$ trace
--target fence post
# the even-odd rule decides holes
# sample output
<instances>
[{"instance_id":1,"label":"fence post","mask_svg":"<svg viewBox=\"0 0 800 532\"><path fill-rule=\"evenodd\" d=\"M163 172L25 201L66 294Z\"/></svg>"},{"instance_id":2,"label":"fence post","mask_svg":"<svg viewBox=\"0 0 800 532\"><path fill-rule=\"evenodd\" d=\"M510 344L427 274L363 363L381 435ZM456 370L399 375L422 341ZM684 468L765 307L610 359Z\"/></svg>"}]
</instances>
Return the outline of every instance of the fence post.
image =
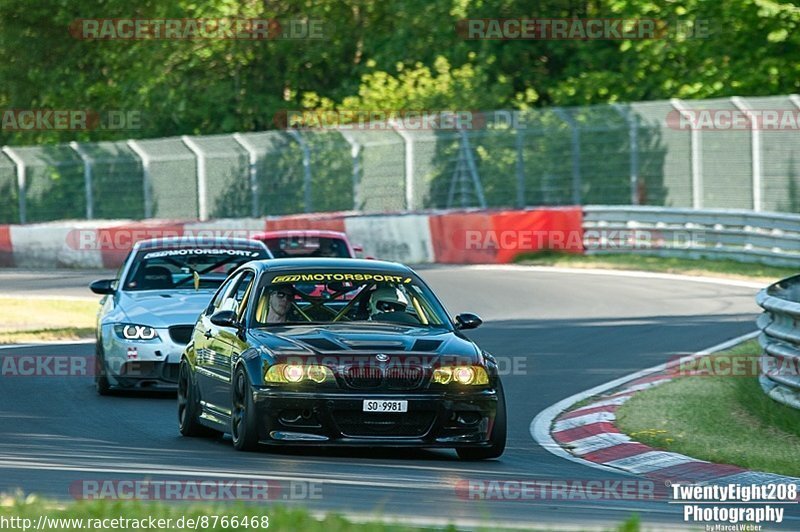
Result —
<instances>
[{"instance_id":1,"label":"fence post","mask_svg":"<svg viewBox=\"0 0 800 532\"><path fill-rule=\"evenodd\" d=\"M556 107L553 111L560 118L569 125L571 132L571 148L572 172L573 204L577 205L581 205L581 192L582 180L580 166L581 153L580 128L575 119L560 107Z\"/></svg>"},{"instance_id":2,"label":"fence post","mask_svg":"<svg viewBox=\"0 0 800 532\"><path fill-rule=\"evenodd\" d=\"M11 160L16 165L16 169L18 190L18 204L20 224L25 224L27 220L26 207L26 168L23 159L8 146L4 146L2 150Z\"/></svg>"},{"instance_id":3,"label":"fence post","mask_svg":"<svg viewBox=\"0 0 800 532\"><path fill-rule=\"evenodd\" d=\"M414 163L413 138L409 132L404 130L398 126L397 122L390 120L389 123L390 127L402 138L404 142L405 162L404 166L405 174L405 202L407 211L412 211L416 208L414 194L415 190L414 175Z\"/></svg>"},{"instance_id":4,"label":"fence post","mask_svg":"<svg viewBox=\"0 0 800 532\"><path fill-rule=\"evenodd\" d=\"M258 152L253 144L239 133L234 133L232 137L248 154L249 168L249 175L251 195L252 200L251 205L251 213L252 217L257 218L260 216L259 201L258 163Z\"/></svg>"},{"instance_id":5,"label":"fence post","mask_svg":"<svg viewBox=\"0 0 800 532\"><path fill-rule=\"evenodd\" d=\"M752 207L755 212L759 212L763 210L762 176L761 153L761 132L755 119L749 111L751 110L744 99L740 97L731 97L731 102L735 107L746 115L751 128L751 152L752 194L753 198Z\"/></svg>"},{"instance_id":6,"label":"fence post","mask_svg":"<svg viewBox=\"0 0 800 532\"><path fill-rule=\"evenodd\" d=\"M351 156L353 167L353 175L352 179L353 191L353 210L360 210L360 190L361 170L360 157L362 146L349 132L341 130L339 132L348 143L351 149Z\"/></svg>"},{"instance_id":7,"label":"fence post","mask_svg":"<svg viewBox=\"0 0 800 532\"><path fill-rule=\"evenodd\" d=\"M127 143L128 147L139 157L142 163L143 177L143 189L144 211L144 219L152 218L153 214L152 202L150 164L151 160L150 156L136 140L128 140Z\"/></svg>"},{"instance_id":8,"label":"fence post","mask_svg":"<svg viewBox=\"0 0 800 532\"><path fill-rule=\"evenodd\" d=\"M481 209L486 209L487 206L483 191L482 184L472 152L472 150L467 133L462 129L460 129L460 134L462 141L462 147L472 182Z\"/></svg>"},{"instance_id":9,"label":"fence post","mask_svg":"<svg viewBox=\"0 0 800 532\"><path fill-rule=\"evenodd\" d=\"M629 169L630 183L631 205L639 205L639 164L638 141L638 116L631 112L630 108L624 108L618 104L611 104L612 108L622 116L628 125L630 150L629 155Z\"/></svg>"},{"instance_id":10,"label":"fence post","mask_svg":"<svg viewBox=\"0 0 800 532\"><path fill-rule=\"evenodd\" d=\"M200 221L205 221L208 219L207 196L206 156L198 144L188 136L184 135L181 138L184 144L193 152L196 157L197 169L196 173L198 200L198 217Z\"/></svg>"},{"instance_id":11,"label":"fence post","mask_svg":"<svg viewBox=\"0 0 800 532\"><path fill-rule=\"evenodd\" d=\"M516 162L516 170L517 178L516 197L517 208L523 209L525 205L525 186L524 163L524 138L525 130L519 126L516 130L516 149L517 153Z\"/></svg>"},{"instance_id":12,"label":"fence post","mask_svg":"<svg viewBox=\"0 0 800 532\"><path fill-rule=\"evenodd\" d=\"M690 130L690 147L692 194L692 207L695 209L702 209L704 205L704 198L702 166L702 148L700 130L693 126ZM670 102L674 109L684 116L688 115L689 122L693 123L690 109L687 108L683 101L677 98L672 98Z\"/></svg>"},{"instance_id":13,"label":"fence post","mask_svg":"<svg viewBox=\"0 0 800 532\"><path fill-rule=\"evenodd\" d=\"M80 157L84 165L85 201L86 199L86 217L89 221L94 218L93 211L93 171L92 160L88 153L75 141L71 141L69 145Z\"/></svg>"},{"instance_id":14,"label":"fence post","mask_svg":"<svg viewBox=\"0 0 800 532\"><path fill-rule=\"evenodd\" d=\"M304 192L304 212L308 213L311 212L313 207L312 202L311 188L312 178L311 172L310 149L307 142L299 132L293 129L289 129L285 131L300 144L303 154L302 162L304 173L304 182L303 186Z\"/></svg>"}]
</instances>

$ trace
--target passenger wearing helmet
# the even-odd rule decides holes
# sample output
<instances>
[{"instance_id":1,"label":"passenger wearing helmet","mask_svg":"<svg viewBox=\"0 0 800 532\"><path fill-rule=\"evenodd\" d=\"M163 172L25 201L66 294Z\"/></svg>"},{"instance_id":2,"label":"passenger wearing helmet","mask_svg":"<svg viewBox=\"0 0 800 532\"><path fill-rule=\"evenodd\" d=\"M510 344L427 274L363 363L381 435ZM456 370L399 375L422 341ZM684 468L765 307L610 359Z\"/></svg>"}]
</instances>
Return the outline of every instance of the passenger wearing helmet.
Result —
<instances>
[{"instance_id":1,"label":"passenger wearing helmet","mask_svg":"<svg viewBox=\"0 0 800 532\"><path fill-rule=\"evenodd\" d=\"M387 321L405 323L418 324L419 322L415 317L407 313L408 301L405 295L397 289L392 287L379 288L371 294L369 303L370 317L370 321Z\"/></svg>"}]
</instances>

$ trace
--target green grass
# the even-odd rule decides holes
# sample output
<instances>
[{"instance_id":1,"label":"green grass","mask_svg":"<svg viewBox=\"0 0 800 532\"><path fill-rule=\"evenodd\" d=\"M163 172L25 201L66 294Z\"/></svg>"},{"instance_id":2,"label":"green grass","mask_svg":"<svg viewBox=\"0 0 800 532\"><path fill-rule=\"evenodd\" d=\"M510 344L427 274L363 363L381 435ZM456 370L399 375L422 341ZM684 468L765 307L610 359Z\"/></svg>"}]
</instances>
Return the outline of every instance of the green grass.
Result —
<instances>
[{"instance_id":1,"label":"green grass","mask_svg":"<svg viewBox=\"0 0 800 532\"><path fill-rule=\"evenodd\" d=\"M73 340L93 337L98 304L96 301L52 298L29 298L0 296L0 344L40 341Z\"/></svg>"},{"instance_id":2,"label":"green grass","mask_svg":"<svg viewBox=\"0 0 800 532\"><path fill-rule=\"evenodd\" d=\"M707 275L759 281L775 281L798 273L797 269L739 262L730 260L693 259L670 258L632 254L582 255L560 252L545 251L517 255L515 263L523 264L583 268L595 268L672 273L691 275Z\"/></svg>"},{"instance_id":3,"label":"green grass","mask_svg":"<svg viewBox=\"0 0 800 532\"><path fill-rule=\"evenodd\" d=\"M40 342L63 341L74 341L86 339L90 339L95 337L95 327L63 327L61 328L55 328L35 329L23 331L16 331L0 332L0 344L40 343Z\"/></svg>"},{"instance_id":4,"label":"green grass","mask_svg":"<svg viewBox=\"0 0 800 532\"><path fill-rule=\"evenodd\" d=\"M635 440L656 448L674 452L717 463L731 464L754 470L800 477L800 411L775 402L763 393L755 376L715 376L681 376L668 383L637 393L617 410L617 426ZM744 359L749 367L761 353L757 341L751 340L719 355L730 355Z\"/></svg>"},{"instance_id":5,"label":"green grass","mask_svg":"<svg viewBox=\"0 0 800 532\"><path fill-rule=\"evenodd\" d=\"M405 532L435 529L453 531L457 530L456 526L438 527L423 527L406 525L382 519L357 523L332 512L318 518L303 508L272 505L234 503L230 504L194 504L129 501L83 501L64 503L55 503L44 501L32 496L24 497L18 494L13 496L0 496L0 522L5 518L31 519L29 530L36 526L40 517L75 519L83 519L84 528L63 522L56 526L52 522L49 529L67 532L87 529L88 519L146 519L152 516L157 519L172 519L172 526L159 530L183 530L196 529L188 525L181 529L175 527L180 518L197 520L209 515L209 522L213 525L213 516L237 517L241 523L242 518L257 518L257 526L231 526L229 521L226 528L219 518L215 526L199 526L197 530L214 531L231 530L264 531L260 517L267 516L269 520L268 530L315 532L371 531L384 532ZM638 532L640 528L639 518L635 515L614 529L618 532ZM484 530L503 530L493 524ZM134 529L130 526L121 529Z\"/></svg>"}]
</instances>

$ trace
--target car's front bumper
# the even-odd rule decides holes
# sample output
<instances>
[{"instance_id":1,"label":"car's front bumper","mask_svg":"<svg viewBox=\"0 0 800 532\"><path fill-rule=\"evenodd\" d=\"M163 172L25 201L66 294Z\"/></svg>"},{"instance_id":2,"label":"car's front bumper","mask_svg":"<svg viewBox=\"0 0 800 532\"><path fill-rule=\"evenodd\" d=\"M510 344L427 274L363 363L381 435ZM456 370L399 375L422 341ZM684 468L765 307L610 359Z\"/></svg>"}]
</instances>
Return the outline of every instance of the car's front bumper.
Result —
<instances>
[{"instance_id":1,"label":"car's front bumper","mask_svg":"<svg viewBox=\"0 0 800 532\"><path fill-rule=\"evenodd\" d=\"M177 389L178 371L181 358L185 345L176 342L171 338L168 328L156 329L160 338L150 341L142 341L126 340L117 336L113 329L113 325L103 326L102 343L103 359L107 376L111 385L126 388L166 389L171 390Z\"/></svg>"},{"instance_id":2,"label":"car's front bumper","mask_svg":"<svg viewBox=\"0 0 800 532\"><path fill-rule=\"evenodd\" d=\"M427 447L480 447L488 445L497 409L497 397L494 389L467 393L379 393L361 394L334 392L330 393L314 393L283 391L271 388L254 391L259 440L267 444L316 445ZM363 413L363 400L408 400L408 411L404 413Z\"/></svg>"}]
</instances>

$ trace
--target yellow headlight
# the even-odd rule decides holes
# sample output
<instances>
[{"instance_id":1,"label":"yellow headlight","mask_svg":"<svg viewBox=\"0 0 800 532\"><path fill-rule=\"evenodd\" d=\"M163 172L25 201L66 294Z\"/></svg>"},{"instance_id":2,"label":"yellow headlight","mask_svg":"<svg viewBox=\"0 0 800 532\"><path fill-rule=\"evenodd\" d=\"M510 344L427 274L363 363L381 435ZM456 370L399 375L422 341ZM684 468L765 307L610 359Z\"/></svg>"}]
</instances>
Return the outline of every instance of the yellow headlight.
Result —
<instances>
[{"instance_id":1,"label":"yellow headlight","mask_svg":"<svg viewBox=\"0 0 800 532\"><path fill-rule=\"evenodd\" d=\"M283 383L287 382L283 372L285 365L281 364L277 364L269 367L265 374L265 381L269 383Z\"/></svg>"},{"instance_id":2,"label":"yellow headlight","mask_svg":"<svg viewBox=\"0 0 800 532\"><path fill-rule=\"evenodd\" d=\"M474 381L475 377L475 372L472 368L467 366L468 367L457 367L453 374L454 380L460 384L466 385L470 384Z\"/></svg>"},{"instance_id":3,"label":"yellow headlight","mask_svg":"<svg viewBox=\"0 0 800 532\"><path fill-rule=\"evenodd\" d=\"M288 382L300 382L303 378L304 374L304 370L302 366L296 365L285 365L283 371L284 376Z\"/></svg>"},{"instance_id":4,"label":"yellow headlight","mask_svg":"<svg viewBox=\"0 0 800 532\"><path fill-rule=\"evenodd\" d=\"M455 383L463 385L487 385L489 382L487 371L481 366L446 366L434 369L432 376L432 382L436 384L444 384Z\"/></svg>"},{"instance_id":5,"label":"yellow headlight","mask_svg":"<svg viewBox=\"0 0 800 532\"><path fill-rule=\"evenodd\" d=\"M303 381L306 378L317 383L321 383L329 379L333 379L333 374L331 370L325 366L319 365L312 365L306 366L295 364L285 364L281 363L268 367L265 373L265 382L270 383L295 383Z\"/></svg>"},{"instance_id":6,"label":"yellow headlight","mask_svg":"<svg viewBox=\"0 0 800 532\"><path fill-rule=\"evenodd\" d=\"M447 384L451 381L452 377L452 369L448 367L441 367L443 368L438 368L433 371L432 379L434 383L441 384Z\"/></svg>"},{"instance_id":7,"label":"yellow headlight","mask_svg":"<svg viewBox=\"0 0 800 532\"><path fill-rule=\"evenodd\" d=\"M326 380L329 372L328 368L322 366L316 365L312 365L307 367L306 373L308 378L314 382L321 383Z\"/></svg>"}]
</instances>

